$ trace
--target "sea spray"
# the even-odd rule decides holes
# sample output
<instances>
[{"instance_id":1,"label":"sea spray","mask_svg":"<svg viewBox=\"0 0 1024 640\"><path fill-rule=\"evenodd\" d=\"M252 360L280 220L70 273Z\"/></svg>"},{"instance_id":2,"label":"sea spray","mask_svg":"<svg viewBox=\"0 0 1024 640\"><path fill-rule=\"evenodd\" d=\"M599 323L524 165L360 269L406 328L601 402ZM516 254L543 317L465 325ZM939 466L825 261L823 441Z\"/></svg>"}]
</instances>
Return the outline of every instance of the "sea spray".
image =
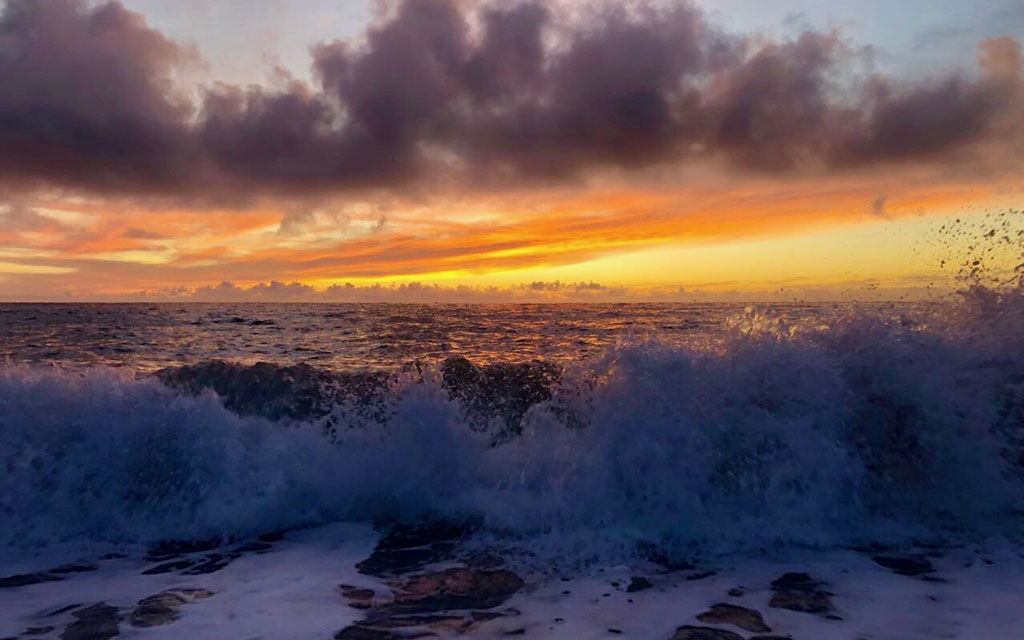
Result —
<instances>
[{"instance_id":1,"label":"sea spray","mask_svg":"<svg viewBox=\"0 0 1024 640\"><path fill-rule=\"evenodd\" d=\"M753 310L735 317L721 342L707 348L687 348L650 339L625 342L561 371L546 398L530 404L509 436L504 419L485 421L435 366L425 366L388 379L386 410L368 422L343 406L316 418L276 420L233 412L211 391L171 389L152 376L104 368L71 371L11 365L0 370L0 449L6 473L0 479L0 544L6 551L85 540L139 544L167 538L229 537L337 520L470 519L496 538L554 552L608 557L656 548L676 557L787 545L834 546L1020 535L1024 477L1021 464L1024 299L1017 292L976 290L954 303L925 306L905 315L845 308L807 325ZM332 421L332 438L324 437L324 421Z\"/></svg>"}]
</instances>

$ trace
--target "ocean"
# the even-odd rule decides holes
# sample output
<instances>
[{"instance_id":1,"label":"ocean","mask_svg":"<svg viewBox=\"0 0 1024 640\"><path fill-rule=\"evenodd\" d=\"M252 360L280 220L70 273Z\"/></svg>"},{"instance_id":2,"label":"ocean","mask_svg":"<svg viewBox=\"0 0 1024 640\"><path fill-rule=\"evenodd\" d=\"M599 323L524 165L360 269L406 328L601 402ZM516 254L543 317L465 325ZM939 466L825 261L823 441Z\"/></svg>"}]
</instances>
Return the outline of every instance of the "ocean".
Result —
<instances>
[{"instance_id":1,"label":"ocean","mask_svg":"<svg viewBox=\"0 0 1024 640\"><path fill-rule=\"evenodd\" d=\"M957 300L925 304L735 306L731 305L0 305L0 445L6 472L0 480L0 545L7 551L87 540L118 543L244 535L327 522L438 517L478 520L493 535L528 538L558 554L599 528L603 535L585 545L584 555L620 557L649 546L678 557L781 545L840 546L865 543L1019 534L1024 493L1024 305L1019 294L978 290Z\"/></svg>"},{"instance_id":2,"label":"ocean","mask_svg":"<svg viewBox=\"0 0 1024 640\"><path fill-rule=\"evenodd\" d=\"M953 299L913 304L755 305L0 305L0 636L64 628L63 637L106 639L117 633L172 638L405 638L419 634L572 638L734 638L721 625L796 637L853 638L1008 637L1020 629L1013 599L1024 571L1024 294L976 287Z\"/></svg>"},{"instance_id":3,"label":"ocean","mask_svg":"<svg viewBox=\"0 0 1024 640\"><path fill-rule=\"evenodd\" d=\"M304 363L335 370L397 369L415 362L436 363L457 354L480 364L542 360L561 363L581 361L624 341L648 338L675 345L701 343L721 335L727 319L744 313L745 305L732 304L186 304L0 304L0 357L16 363L43 363L77 368L101 365L145 371L218 359L248 364L267 362L280 365ZM759 307L760 312L779 315L791 321L825 320L850 305L792 304ZM893 305L874 305L883 312L899 313L902 309Z\"/></svg>"}]
</instances>

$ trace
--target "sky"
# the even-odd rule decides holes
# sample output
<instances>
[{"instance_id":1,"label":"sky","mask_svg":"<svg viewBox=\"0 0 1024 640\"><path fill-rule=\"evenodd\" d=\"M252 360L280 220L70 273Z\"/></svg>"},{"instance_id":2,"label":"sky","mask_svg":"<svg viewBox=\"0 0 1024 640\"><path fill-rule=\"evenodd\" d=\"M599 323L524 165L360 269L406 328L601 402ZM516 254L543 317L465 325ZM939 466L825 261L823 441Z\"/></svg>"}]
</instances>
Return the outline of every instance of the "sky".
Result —
<instances>
[{"instance_id":1,"label":"sky","mask_svg":"<svg viewBox=\"0 0 1024 640\"><path fill-rule=\"evenodd\" d=\"M1024 33L1024 4L1020 0L886 1L608 0L180 0L0 0L0 301L133 300L653 300L836 299L917 296L945 288L992 228L1008 239L1019 225L1024 168L1024 75L1019 34ZM1012 268L1020 256L1006 250L986 253L994 269Z\"/></svg>"}]
</instances>

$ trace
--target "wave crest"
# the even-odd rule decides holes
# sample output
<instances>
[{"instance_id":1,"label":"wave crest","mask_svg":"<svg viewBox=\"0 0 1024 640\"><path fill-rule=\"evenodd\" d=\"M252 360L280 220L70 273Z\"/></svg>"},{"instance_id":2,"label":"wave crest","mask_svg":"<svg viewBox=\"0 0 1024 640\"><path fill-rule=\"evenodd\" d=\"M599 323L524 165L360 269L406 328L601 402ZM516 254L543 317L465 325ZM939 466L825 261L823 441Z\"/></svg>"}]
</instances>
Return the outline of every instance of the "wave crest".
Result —
<instances>
[{"instance_id":1,"label":"wave crest","mask_svg":"<svg viewBox=\"0 0 1024 640\"><path fill-rule=\"evenodd\" d=\"M898 542L928 536L1020 536L1024 467L1024 295L969 291L962 302L898 315L839 308L829 320L810 325L752 311L735 318L723 342L709 349L683 349L651 341L621 345L594 359L562 369L542 364L477 367L464 360L392 374L339 374L302 367L245 368L219 362L147 376L100 368L79 372L11 366L0 369L0 449L6 472L0 480L0 544L9 549L86 539L120 542L239 535L341 519L474 518L492 533L587 548L587 553L621 553L652 545L678 556L781 544L832 546L875 541Z\"/></svg>"}]
</instances>

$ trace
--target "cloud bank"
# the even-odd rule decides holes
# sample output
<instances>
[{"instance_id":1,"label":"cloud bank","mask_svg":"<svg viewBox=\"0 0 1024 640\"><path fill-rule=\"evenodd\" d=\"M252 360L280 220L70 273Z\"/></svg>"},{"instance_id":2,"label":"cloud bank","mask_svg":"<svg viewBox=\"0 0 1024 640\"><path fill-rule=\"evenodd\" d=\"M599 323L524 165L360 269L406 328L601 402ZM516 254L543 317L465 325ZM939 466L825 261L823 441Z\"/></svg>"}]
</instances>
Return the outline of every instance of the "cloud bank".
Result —
<instances>
[{"instance_id":1,"label":"cloud bank","mask_svg":"<svg viewBox=\"0 0 1024 640\"><path fill-rule=\"evenodd\" d=\"M129 294L96 298L108 302L125 301L163 303L356 303L420 304L607 303L696 303L795 302L872 300L887 301L914 299L931 299L950 293L951 287L924 288L921 283L904 283L882 287L877 282L867 280L826 286L797 283L754 291L728 288L707 290L681 287L634 287L588 282L535 281L519 285L478 287L465 285L447 285L413 282L394 284L355 285L350 283L318 288L299 282L272 281L248 286L227 282L214 286L182 287L136 292Z\"/></svg>"},{"instance_id":2,"label":"cloud bank","mask_svg":"<svg viewBox=\"0 0 1024 640\"><path fill-rule=\"evenodd\" d=\"M726 32L687 2L600 3L571 11L552 1L464 2L457 0L408 0L391 4L360 41L323 43L311 49L315 85L288 80L278 87L214 85L197 95L180 85L179 76L199 59L195 51L162 35L116 1L95 4L84 0L7 0L0 15L0 181L16 187L183 198L241 198L253 195L336 194L358 189L398 190L423 183L498 186L574 179L592 168L621 170L704 161L750 172L832 172L887 163L958 162L1019 159L1024 138L1024 89L1020 43L1008 36L984 41L977 71L948 73L913 80L886 78L864 69L861 52L838 33L805 32L785 42Z\"/></svg>"}]
</instances>

